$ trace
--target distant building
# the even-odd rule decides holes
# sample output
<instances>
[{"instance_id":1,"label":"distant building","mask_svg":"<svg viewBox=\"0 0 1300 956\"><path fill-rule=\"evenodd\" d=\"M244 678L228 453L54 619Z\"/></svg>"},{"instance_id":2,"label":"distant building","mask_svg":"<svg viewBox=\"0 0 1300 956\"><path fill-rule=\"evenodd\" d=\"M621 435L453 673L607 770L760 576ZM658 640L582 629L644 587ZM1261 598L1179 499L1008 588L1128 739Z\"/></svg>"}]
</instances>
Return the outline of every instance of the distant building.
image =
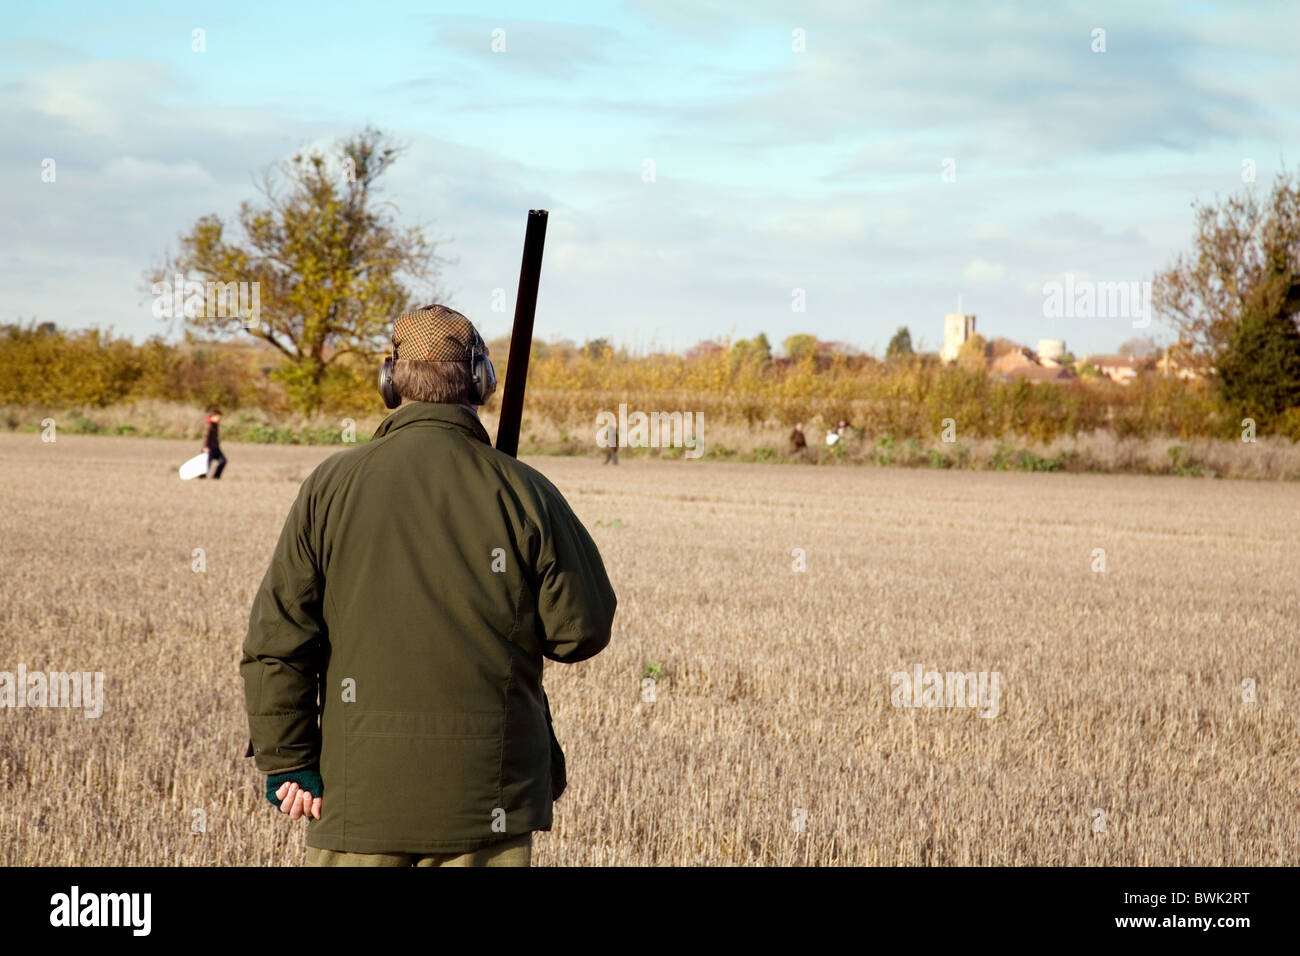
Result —
<instances>
[{"instance_id":1,"label":"distant building","mask_svg":"<svg viewBox=\"0 0 1300 956\"><path fill-rule=\"evenodd\" d=\"M1037 349L1037 355L1039 362L1046 366L1055 366L1060 364L1060 360L1067 353L1064 340L1046 339L1039 339Z\"/></svg>"},{"instance_id":2,"label":"distant building","mask_svg":"<svg viewBox=\"0 0 1300 956\"><path fill-rule=\"evenodd\" d=\"M948 362L955 361L963 344L974 335L976 318L975 314L955 313L945 314L944 335L943 345L940 354L943 361Z\"/></svg>"},{"instance_id":3,"label":"distant building","mask_svg":"<svg viewBox=\"0 0 1300 956\"><path fill-rule=\"evenodd\" d=\"M1092 355L1087 357L1086 361L1097 369L1103 375L1121 384L1127 384L1136 379L1140 372L1151 367L1152 363L1148 360L1119 355Z\"/></svg>"},{"instance_id":4,"label":"distant building","mask_svg":"<svg viewBox=\"0 0 1300 956\"><path fill-rule=\"evenodd\" d=\"M1076 378L1075 373L1067 367L1057 364L1051 365L1030 365L1017 367L1001 373L1001 377L1008 380L1024 380L1032 382L1042 382L1057 383L1070 381Z\"/></svg>"},{"instance_id":5,"label":"distant building","mask_svg":"<svg viewBox=\"0 0 1300 956\"><path fill-rule=\"evenodd\" d=\"M1023 380L1033 382L1062 382L1072 380L1075 376L1072 370L1054 361L1040 363L1038 354L1026 347L1005 342L998 357L994 361L990 369L994 376L1003 380Z\"/></svg>"},{"instance_id":6,"label":"distant building","mask_svg":"<svg viewBox=\"0 0 1300 956\"><path fill-rule=\"evenodd\" d=\"M1039 366L1033 354L1028 348L1017 346L1010 349L1004 350L1002 354L994 360L991 370L995 373L1008 373L1020 369Z\"/></svg>"},{"instance_id":7,"label":"distant building","mask_svg":"<svg viewBox=\"0 0 1300 956\"><path fill-rule=\"evenodd\" d=\"M685 353L686 359L695 359L708 357L727 351L722 344L712 340L703 340L688 349Z\"/></svg>"}]
</instances>

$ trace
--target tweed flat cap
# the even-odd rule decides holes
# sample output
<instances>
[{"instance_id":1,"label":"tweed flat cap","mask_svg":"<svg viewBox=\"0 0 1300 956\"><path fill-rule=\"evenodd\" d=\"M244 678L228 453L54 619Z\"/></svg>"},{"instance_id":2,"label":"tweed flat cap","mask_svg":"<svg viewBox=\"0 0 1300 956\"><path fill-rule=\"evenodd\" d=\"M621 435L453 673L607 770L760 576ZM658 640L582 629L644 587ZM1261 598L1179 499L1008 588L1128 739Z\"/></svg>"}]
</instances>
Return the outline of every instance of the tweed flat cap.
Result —
<instances>
[{"instance_id":1,"label":"tweed flat cap","mask_svg":"<svg viewBox=\"0 0 1300 956\"><path fill-rule=\"evenodd\" d=\"M400 315L394 324L392 339L395 355L399 360L468 362L476 354L488 354L487 346L468 318L452 309L434 304Z\"/></svg>"}]
</instances>

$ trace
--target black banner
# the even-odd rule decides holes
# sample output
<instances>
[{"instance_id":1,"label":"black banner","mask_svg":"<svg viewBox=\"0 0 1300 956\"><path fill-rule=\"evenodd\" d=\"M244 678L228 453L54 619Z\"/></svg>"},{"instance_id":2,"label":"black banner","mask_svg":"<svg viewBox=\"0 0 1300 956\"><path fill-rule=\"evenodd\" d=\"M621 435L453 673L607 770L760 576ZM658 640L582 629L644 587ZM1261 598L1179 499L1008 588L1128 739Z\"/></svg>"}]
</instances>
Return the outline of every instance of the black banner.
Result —
<instances>
[{"instance_id":1,"label":"black banner","mask_svg":"<svg viewBox=\"0 0 1300 956\"><path fill-rule=\"evenodd\" d=\"M1183 946L1194 941L1229 947L1284 932L1292 920L1283 910L1293 875L1283 870L1202 868L1136 869L563 869L501 870L440 877L430 871L329 871L309 868L191 869L0 869L6 943L35 937L119 940L128 945L144 939L207 943L223 938L285 943L428 931L461 935L510 923L526 931L546 923L572 941L586 936L612 943L609 930L668 942L689 925L694 943L701 933L736 943L783 929L821 933L846 931L857 941L900 939L924 950L993 942L1116 940Z\"/></svg>"}]
</instances>

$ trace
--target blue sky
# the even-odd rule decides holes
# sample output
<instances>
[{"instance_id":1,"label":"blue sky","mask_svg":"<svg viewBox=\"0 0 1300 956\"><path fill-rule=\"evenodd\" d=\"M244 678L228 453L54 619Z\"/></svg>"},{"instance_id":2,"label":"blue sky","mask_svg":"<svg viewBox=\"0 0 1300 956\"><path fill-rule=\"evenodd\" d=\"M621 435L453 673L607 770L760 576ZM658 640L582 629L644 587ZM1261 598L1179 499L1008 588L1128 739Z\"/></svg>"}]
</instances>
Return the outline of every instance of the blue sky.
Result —
<instances>
[{"instance_id":1,"label":"blue sky","mask_svg":"<svg viewBox=\"0 0 1300 956\"><path fill-rule=\"evenodd\" d=\"M1021 341L1063 337L1076 353L1112 350L1135 333L1130 318L1044 318L1042 285L1052 280L1145 281L1190 244L1194 202L1242 189L1242 160L1253 160L1261 190L1283 164L1296 168L1300 125L1300 6L1284 3L705 3L195 3L181 12L163 4L26 4L9 8L0 24L0 322L34 318L70 327L102 325L136 338L164 331L140 278L202 214L232 217L260 170L310 144L324 145L374 123L410 147L384 181L402 221L447 238L444 300L473 318L490 338L508 331L510 312L491 311L494 288L513 298L527 209L551 210L536 332L547 338L607 337L636 348L684 348L701 339L766 333L775 342L801 330L880 351L899 324L932 348L959 296L983 333ZM56 182L41 182L43 159L57 161ZM1106 53L1092 52L1094 28L1106 30ZM193 29L205 30L206 52L190 49ZM505 52L490 49L495 29L505 30ZM806 311L793 311L794 289L804 289ZM956 181L941 178L946 158L955 161ZM654 160L655 182L643 181L644 160ZM806 49L793 51L794 30L804 31Z\"/></svg>"}]
</instances>

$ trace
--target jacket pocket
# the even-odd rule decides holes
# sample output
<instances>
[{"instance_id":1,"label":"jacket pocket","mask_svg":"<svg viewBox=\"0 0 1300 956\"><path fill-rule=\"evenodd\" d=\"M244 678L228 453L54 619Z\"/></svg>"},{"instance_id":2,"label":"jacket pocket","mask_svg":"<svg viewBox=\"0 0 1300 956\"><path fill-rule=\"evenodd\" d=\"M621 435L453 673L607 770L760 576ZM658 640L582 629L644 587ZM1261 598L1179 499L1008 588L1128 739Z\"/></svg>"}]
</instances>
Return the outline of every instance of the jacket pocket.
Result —
<instances>
[{"instance_id":1,"label":"jacket pocket","mask_svg":"<svg viewBox=\"0 0 1300 956\"><path fill-rule=\"evenodd\" d=\"M563 750L554 732L552 717L549 706L549 701L544 691L542 695L549 738L550 762L550 791L552 801L557 801L567 787L566 759Z\"/></svg>"},{"instance_id":2,"label":"jacket pocket","mask_svg":"<svg viewBox=\"0 0 1300 956\"><path fill-rule=\"evenodd\" d=\"M505 719L503 712L406 712L349 710L345 716L346 778L345 786L345 838L380 852L381 845L393 852L412 852L430 843L489 838L500 832L493 829L495 804L500 794L500 759Z\"/></svg>"}]
</instances>

